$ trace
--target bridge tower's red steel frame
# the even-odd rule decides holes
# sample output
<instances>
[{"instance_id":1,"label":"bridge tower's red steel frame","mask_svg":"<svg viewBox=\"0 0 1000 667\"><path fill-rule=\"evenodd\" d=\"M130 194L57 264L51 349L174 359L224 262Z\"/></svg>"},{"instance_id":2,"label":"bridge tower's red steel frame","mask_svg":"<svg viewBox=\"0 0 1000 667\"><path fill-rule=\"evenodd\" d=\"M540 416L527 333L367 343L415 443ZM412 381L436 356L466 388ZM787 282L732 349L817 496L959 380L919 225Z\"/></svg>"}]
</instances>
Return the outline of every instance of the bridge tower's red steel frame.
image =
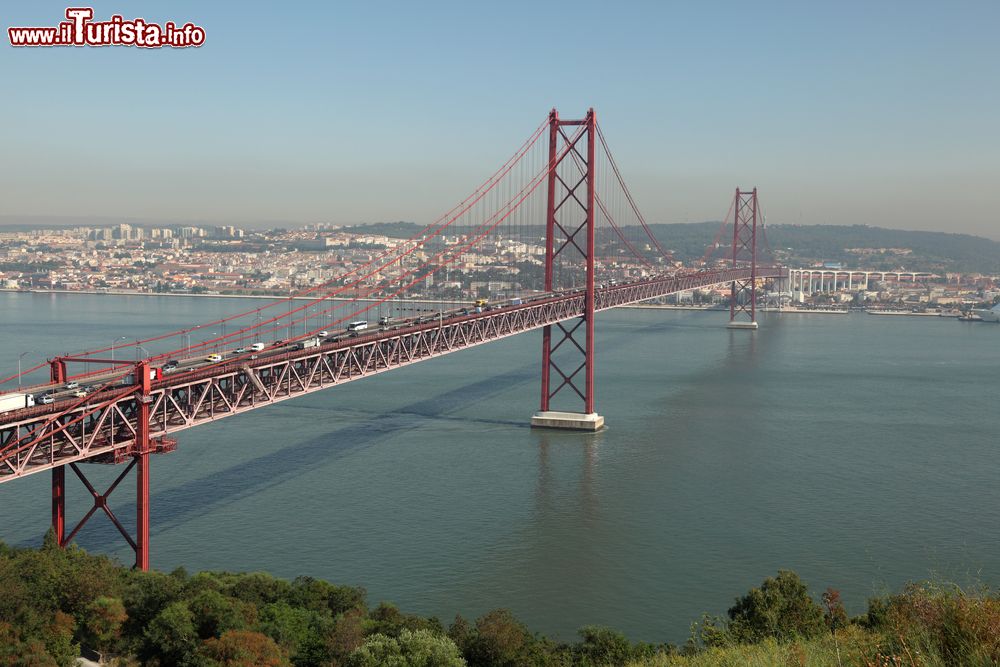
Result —
<instances>
[{"instance_id":1,"label":"bridge tower's red steel frame","mask_svg":"<svg viewBox=\"0 0 1000 667\"><path fill-rule=\"evenodd\" d=\"M731 267L736 268L738 263L750 261L751 275L748 280L739 280L731 282L730 307L730 324L739 327L756 328L757 278L757 246L758 204L757 187L750 191L742 191L737 187L733 206L734 218Z\"/></svg>"},{"instance_id":2,"label":"bridge tower's red steel frame","mask_svg":"<svg viewBox=\"0 0 1000 667\"><path fill-rule=\"evenodd\" d=\"M148 361L138 361L134 367L134 380L136 400L136 422L133 446L109 456L95 458L87 462L120 464L131 458L130 462L103 494L99 493L76 463L68 464L93 497L93 506L67 535L66 530L66 465L52 468L52 525L57 542L61 548L70 543L80 530L99 509L105 513L132 548L136 554L135 567L144 571L149 569L149 454L170 451L172 447L161 441L156 449L150 446L150 394L151 386L150 367ZM108 498L134 467L136 471L136 531L134 537L128 532L108 505ZM58 358L50 362L52 381L63 382L66 378L66 362L73 359ZM113 360L86 359L87 362L105 362L115 364Z\"/></svg>"},{"instance_id":3,"label":"bridge tower's red steel frame","mask_svg":"<svg viewBox=\"0 0 1000 667\"><path fill-rule=\"evenodd\" d=\"M549 411L552 398L564 389L570 389L583 400L585 414L594 414L594 324L595 302L595 172L596 117L592 107L583 120L562 120L554 108L549 114L549 163L546 218L545 291L553 292L554 260L563 252L575 248L583 258L586 268L586 288L584 314L574 322L555 324L559 331L559 340L553 341L553 324L543 327L541 394L540 408L543 413ZM553 353L565 344L576 349L583 355L583 362L569 373L564 372L553 359ZM567 182L557 169L564 160L575 160L577 171L585 170L576 182ZM584 131L572 138L563 130L564 126L585 126ZM570 211L582 210L585 217L581 224L577 224ZM587 143L586 157L580 154L579 145L585 138ZM552 369L558 376L559 383L552 389ZM582 326L584 334L583 346L577 339ZM556 230L562 234L561 243L556 247ZM577 193L582 185L587 189L582 199ZM582 370L584 374L582 386L577 377ZM580 236L585 236L585 244L578 240Z\"/></svg>"}]
</instances>

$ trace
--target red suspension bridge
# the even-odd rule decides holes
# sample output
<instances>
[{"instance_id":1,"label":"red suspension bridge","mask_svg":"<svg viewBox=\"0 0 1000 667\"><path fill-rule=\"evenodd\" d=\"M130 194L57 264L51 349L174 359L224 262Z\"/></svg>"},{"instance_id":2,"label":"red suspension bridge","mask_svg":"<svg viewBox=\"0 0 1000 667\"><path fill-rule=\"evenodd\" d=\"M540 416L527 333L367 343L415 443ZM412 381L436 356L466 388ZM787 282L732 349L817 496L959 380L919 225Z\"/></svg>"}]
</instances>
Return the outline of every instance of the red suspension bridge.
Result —
<instances>
[{"instance_id":1,"label":"red suspension bridge","mask_svg":"<svg viewBox=\"0 0 1000 667\"><path fill-rule=\"evenodd\" d=\"M534 426L596 430L604 424L595 407L594 366L595 312L688 290L729 284L731 327L756 328L757 292L763 281L786 278L787 271L757 256L769 254L756 191L737 190L716 238L700 260L685 268L665 250L639 211L591 109L583 119L563 120L554 110L507 162L454 208L418 232L323 283L230 317L118 346L138 361L115 360L115 346L60 356L0 381L0 386L18 385L18 391L0 394L0 400L22 395L24 404L0 413L0 484L50 469L52 478L52 527L61 546L69 543L96 512L104 512L135 551L137 568L149 567L149 455L174 450L177 431L530 330L542 329L540 411L531 419ZM136 529L130 533L108 505L108 497L134 468L136 475ZM66 467L81 480L93 497L93 506L73 528L66 530ZM96 490L78 463L125 464L107 491ZM192 343L192 336L215 330L209 338ZM452 282L452 274L472 278Z\"/></svg>"}]
</instances>

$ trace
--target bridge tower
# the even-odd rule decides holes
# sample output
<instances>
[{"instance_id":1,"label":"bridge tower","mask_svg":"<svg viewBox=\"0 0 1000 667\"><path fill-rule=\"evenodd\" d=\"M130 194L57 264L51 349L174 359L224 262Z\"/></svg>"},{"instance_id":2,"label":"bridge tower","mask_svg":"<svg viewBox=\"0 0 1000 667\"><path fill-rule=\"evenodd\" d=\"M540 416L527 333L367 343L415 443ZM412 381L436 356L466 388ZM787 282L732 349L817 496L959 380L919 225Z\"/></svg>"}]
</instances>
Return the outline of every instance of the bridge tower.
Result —
<instances>
[{"instance_id":1,"label":"bridge tower","mask_svg":"<svg viewBox=\"0 0 1000 667\"><path fill-rule=\"evenodd\" d=\"M741 191L737 186L734 203L734 220L732 250L732 267L736 268L740 264L750 263L751 277L747 280L736 280L731 283L730 306L730 321L727 328L738 329L757 329L756 312L757 290L757 234L759 210L758 206L757 187L750 191Z\"/></svg>"},{"instance_id":2,"label":"bridge tower","mask_svg":"<svg viewBox=\"0 0 1000 667\"><path fill-rule=\"evenodd\" d=\"M557 257L576 256L585 266L585 284L583 316L576 320L545 326L543 332L540 411L532 417L531 424L535 427L596 431L603 426L604 418L595 412L594 399L595 233L595 149L597 138L595 113L592 107L583 120L563 120L554 108L549 115L549 163L546 216L545 291L553 291L554 264ZM561 392L576 395L582 402L582 412L563 412L550 410L551 402ZM552 353L561 348L566 349L573 361L566 365L565 357L559 366ZM583 131L571 137L564 128L584 126ZM585 158L582 142L586 142Z\"/></svg>"}]
</instances>

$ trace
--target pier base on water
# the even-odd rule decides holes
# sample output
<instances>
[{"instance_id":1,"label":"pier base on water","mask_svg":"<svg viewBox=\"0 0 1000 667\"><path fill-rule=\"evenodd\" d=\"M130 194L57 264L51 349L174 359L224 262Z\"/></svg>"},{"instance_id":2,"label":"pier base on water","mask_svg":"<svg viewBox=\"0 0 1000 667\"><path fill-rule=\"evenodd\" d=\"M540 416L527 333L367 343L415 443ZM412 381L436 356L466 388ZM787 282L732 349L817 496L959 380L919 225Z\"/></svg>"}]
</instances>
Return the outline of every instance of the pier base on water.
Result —
<instances>
[{"instance_id":1,"label":"pier base on water","mask_svg":"<svg viewBox=\"0 0 1000 667\"><path fill-rule=\"evenodd\" d=\"M755 321L730 321L727 325L727 329L743 329L754 330L758 329L758 323Z\"/></svg>"},{"instance_id":2,"label":"pier base on water","mask_svg":"<svg viewBox=\"0 0 1000 667\"><path fill-rule=\"evenodd\" d=\"M531 420L532 428L546 428L585 431L594 432L604 427L604 417L596 413L591 414L550 411L541 411L534 414Z\"/></svg>"}]
</instances>

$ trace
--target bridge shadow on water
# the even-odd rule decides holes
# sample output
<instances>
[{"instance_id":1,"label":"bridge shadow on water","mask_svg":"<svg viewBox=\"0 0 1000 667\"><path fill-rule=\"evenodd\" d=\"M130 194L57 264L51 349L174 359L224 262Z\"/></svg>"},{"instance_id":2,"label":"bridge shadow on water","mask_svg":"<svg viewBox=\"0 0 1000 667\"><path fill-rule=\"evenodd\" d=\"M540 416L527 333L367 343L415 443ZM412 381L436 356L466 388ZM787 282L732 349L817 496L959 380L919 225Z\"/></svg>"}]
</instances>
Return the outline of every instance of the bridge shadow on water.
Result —
<instances>
[{"instance_id":1,"label":"bridge shadow on water","mask_svg":"<svg viewBox=\"0 0 1000 667\"><path fill-rule=\"evenodd\" d=\"M346 457L378 443L388 436L409 431L429 420L454 420L529 429L528 419L517 421L468 417L464 410L520 385L535 384L538 380L538 366L535 362L462 385L435 395L425 397L385 413L374 413L361 421L341 427L270 453L238 462L229 467L188 481L160 492L156 492L156 457L153 458L154 482L150 496L151 530L152 537L225 505L287 482L318 467ZM124 543L114 526L104 517L95 515L74 540L85 549L104 552L122 547ZM134 526L134 496L130 496L130 476L111 499L111 508L131 533ZM661 333L679 325L667 322L655 322L628 328L633 335ZM625 337L612 336L600 341L600 349L609 350L631 344ZM88 506L69 507L68 530L88 508ZM20 546L38 545L41 541L40 533L36 538L21 541ZM327 411L328 407L306 405L295 409ZM83 466L88 476L96 466ZM95 485L100 491L104 485L98 481ZM127 500L115 502L116 496Z\"/></svg>"},{"instance_id":2,"label":"bridge shadow on water","mask_svg":"<svg viewBox=\"0 0 1000 667\"><path fill-rule=\"evenodd\" d=\"M359 422L342 427L264 455L241 461L227 468L188 481L159 493L155 492L155 478L150 498L152 536L240 499L282 484L317 467L343 458L373 445L394 434L409 431L430 419L448 419L529 428L527 422L481 419L449 415L492 397L517 385L535 381L538 369L532 364L469 383L448 391L418 400L387 413L373 414ZM109 520L96 515L81 531L75 541L84 549L103 550L123 545L121 537ZM114 503L115 496L111 496L113 511L130 530L134 525L132 514L133 501ZM86 507L70 508L70 524L75 525L75 517L86 511ZM307 406L295 409L328 411L328 407ZM22 542L21 546L39 544L40 537ZM84 466L88 474L94 466ZM126 480L122 488L131 486ZM127 495L119 490L115 495ZM103 485L95 483L99 491Z\"/></svg>"}]
</instances>

